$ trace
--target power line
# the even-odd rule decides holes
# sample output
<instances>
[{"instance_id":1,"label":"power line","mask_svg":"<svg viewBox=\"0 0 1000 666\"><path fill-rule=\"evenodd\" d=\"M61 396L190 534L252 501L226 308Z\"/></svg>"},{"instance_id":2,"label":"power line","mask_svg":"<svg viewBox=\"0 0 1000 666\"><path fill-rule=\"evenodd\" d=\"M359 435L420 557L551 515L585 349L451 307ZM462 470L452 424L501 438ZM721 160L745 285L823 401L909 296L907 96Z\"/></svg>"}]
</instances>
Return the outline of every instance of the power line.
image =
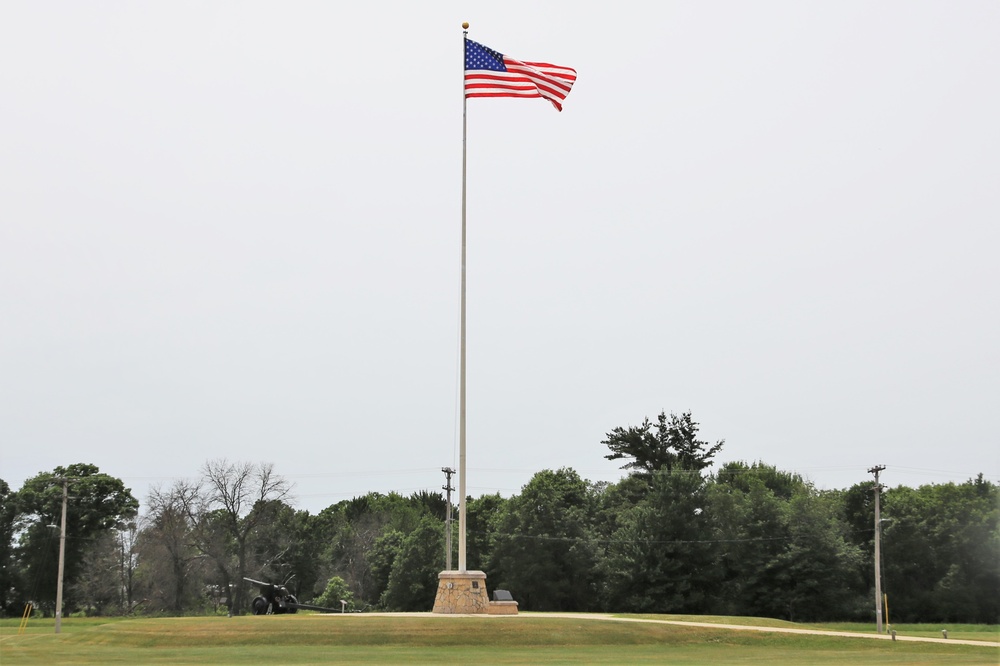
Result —
<instances>
[{"instance_id":1,"label":"power line","mask_svg":"<svg viewBox=\"0 0 1000 666\"><path fill-rule=\"evenodd\" d=\"M591 537L582 537L534 535L520 533L516 534L500 532L487 533L483 532L471 532L480 536L506 537L512 539L522 539L551 542L590 543L605 545L624 545L628 544L657 545L712 544L803 541L810 539L811 535L789 535L773 537L764 537L721 539L691 539L687 540L679 539L662 540L648 539L610 539ZM874 530L866 529L844 531L844 534L870 534Z\"/></svg>"}]
</instances>

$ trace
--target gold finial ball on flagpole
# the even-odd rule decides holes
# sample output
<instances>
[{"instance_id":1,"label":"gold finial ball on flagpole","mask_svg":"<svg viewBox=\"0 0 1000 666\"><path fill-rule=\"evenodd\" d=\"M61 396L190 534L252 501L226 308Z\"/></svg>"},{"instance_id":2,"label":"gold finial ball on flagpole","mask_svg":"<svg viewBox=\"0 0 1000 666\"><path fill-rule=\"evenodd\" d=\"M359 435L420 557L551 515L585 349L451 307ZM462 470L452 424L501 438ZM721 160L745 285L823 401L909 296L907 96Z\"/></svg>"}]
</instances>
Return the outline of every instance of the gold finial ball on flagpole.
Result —
<instances>
[{"instance_id":1,"label":"gold finial ball on flagpole","mask_svg":"<svg viewBox=\"0 0 1000 666\"><path fill-rule=\"evenodd\" d=\"M463 22L462 24L462 28L464 29L468 29L469 27L469 23L467 22Z\"/></svg>"}]
</instances>

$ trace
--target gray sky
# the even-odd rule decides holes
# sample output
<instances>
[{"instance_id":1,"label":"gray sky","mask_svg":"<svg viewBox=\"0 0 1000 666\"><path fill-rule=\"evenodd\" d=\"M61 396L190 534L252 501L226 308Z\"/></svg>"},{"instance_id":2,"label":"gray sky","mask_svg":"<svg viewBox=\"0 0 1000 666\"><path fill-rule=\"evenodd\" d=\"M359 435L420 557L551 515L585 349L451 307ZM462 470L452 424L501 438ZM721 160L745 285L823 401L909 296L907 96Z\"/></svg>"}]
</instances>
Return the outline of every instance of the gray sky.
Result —
<instances>
[{"instance_id":1,"label":"gray sky","mask_svg":"<svg viewBox=\"0 0 1000 666\"><path fill-rule=\"evenodd\" d=\"M823 489L869 480L868 467L883 463L888 486L962 481L980 472L1000 482L1000 261L1000 2L977 2L434 2L45 2L6 0L0 11L0 473L16 490L27 477L72 462L89 462L124 480L142 502L150 485L195 476L206 459L269 461L296 486L296 506L314 511L368 491L440 489L443 465L456 467L462 102L462 20L471 22L470 37L513 57L574 67L580 76L560 115L544 100L476 99L468 103L469 492L515 494L536 470L571 466L593 481L621 478L601 442L608 430L691 409L705 439L727 441L718 460L759 460L802 474Z\"/></svg>"}]
</instances>

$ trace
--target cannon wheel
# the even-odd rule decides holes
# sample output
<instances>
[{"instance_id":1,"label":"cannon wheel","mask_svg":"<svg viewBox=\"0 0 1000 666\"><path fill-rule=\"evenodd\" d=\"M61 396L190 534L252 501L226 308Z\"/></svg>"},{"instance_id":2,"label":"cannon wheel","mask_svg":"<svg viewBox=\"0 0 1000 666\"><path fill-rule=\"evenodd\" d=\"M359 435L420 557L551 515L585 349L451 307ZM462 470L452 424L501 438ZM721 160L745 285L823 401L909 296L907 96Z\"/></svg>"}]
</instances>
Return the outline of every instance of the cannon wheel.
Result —
<instances>
[{"instance_id":1,"label":"cannon wheel","mask_svg":"<svg viewBox=\"0 0 1000 666\"><path fill-rule=\"evenodd\" d=\"M252 602L251 607L254 615L262 615L267 613L269 605L266 599L261 596L257 596Z\"/></svg>"},{"instance_id":2,"label":"cannon wheel","mask_svg":"<svg viewBox=\"0 0 1000 666\"><path fill-rule=\"evenodd\" d=\"M287 613L296 613L298 609L297 606L298 602L296 597L293 595L288 595L285 599L286 604L292 604L292 606L287 608Z\"/></svg>"}]
</instances>

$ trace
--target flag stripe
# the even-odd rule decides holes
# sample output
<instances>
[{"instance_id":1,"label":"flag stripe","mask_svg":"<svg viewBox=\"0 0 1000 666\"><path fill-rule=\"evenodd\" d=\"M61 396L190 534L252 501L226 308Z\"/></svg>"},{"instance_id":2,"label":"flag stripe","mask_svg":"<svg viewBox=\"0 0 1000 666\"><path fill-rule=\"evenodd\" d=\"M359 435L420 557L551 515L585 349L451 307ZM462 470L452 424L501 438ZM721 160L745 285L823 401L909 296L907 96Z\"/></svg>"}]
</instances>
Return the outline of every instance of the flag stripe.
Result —
<instances>
[{"instance_id":1,"label":"flag stripe","mask_svg":"<svg viewBox=\"0 0 1000 666\"><path fill-rule=\"evenodd\" d=\"M553 77L562 78L572 82L576 80L576 74L575 70L545 63L525 62L521 63L515 60L505 57L505 64L510 68L512 64L523 65L546 74Z\"/></svg>"},{"instance_id":2,"label":"flag stripe","mask_svg":"<svg viewBox=\"0 0 1000 666\"><path fill-rule=\"evenodd\" d=\"M546 98L561 112L561 103L569 93L577 77L574 69L547 63L520 61L503 55L468 39L466 41L465 97L501 97Z\"/></svg>"}]
</instances>

